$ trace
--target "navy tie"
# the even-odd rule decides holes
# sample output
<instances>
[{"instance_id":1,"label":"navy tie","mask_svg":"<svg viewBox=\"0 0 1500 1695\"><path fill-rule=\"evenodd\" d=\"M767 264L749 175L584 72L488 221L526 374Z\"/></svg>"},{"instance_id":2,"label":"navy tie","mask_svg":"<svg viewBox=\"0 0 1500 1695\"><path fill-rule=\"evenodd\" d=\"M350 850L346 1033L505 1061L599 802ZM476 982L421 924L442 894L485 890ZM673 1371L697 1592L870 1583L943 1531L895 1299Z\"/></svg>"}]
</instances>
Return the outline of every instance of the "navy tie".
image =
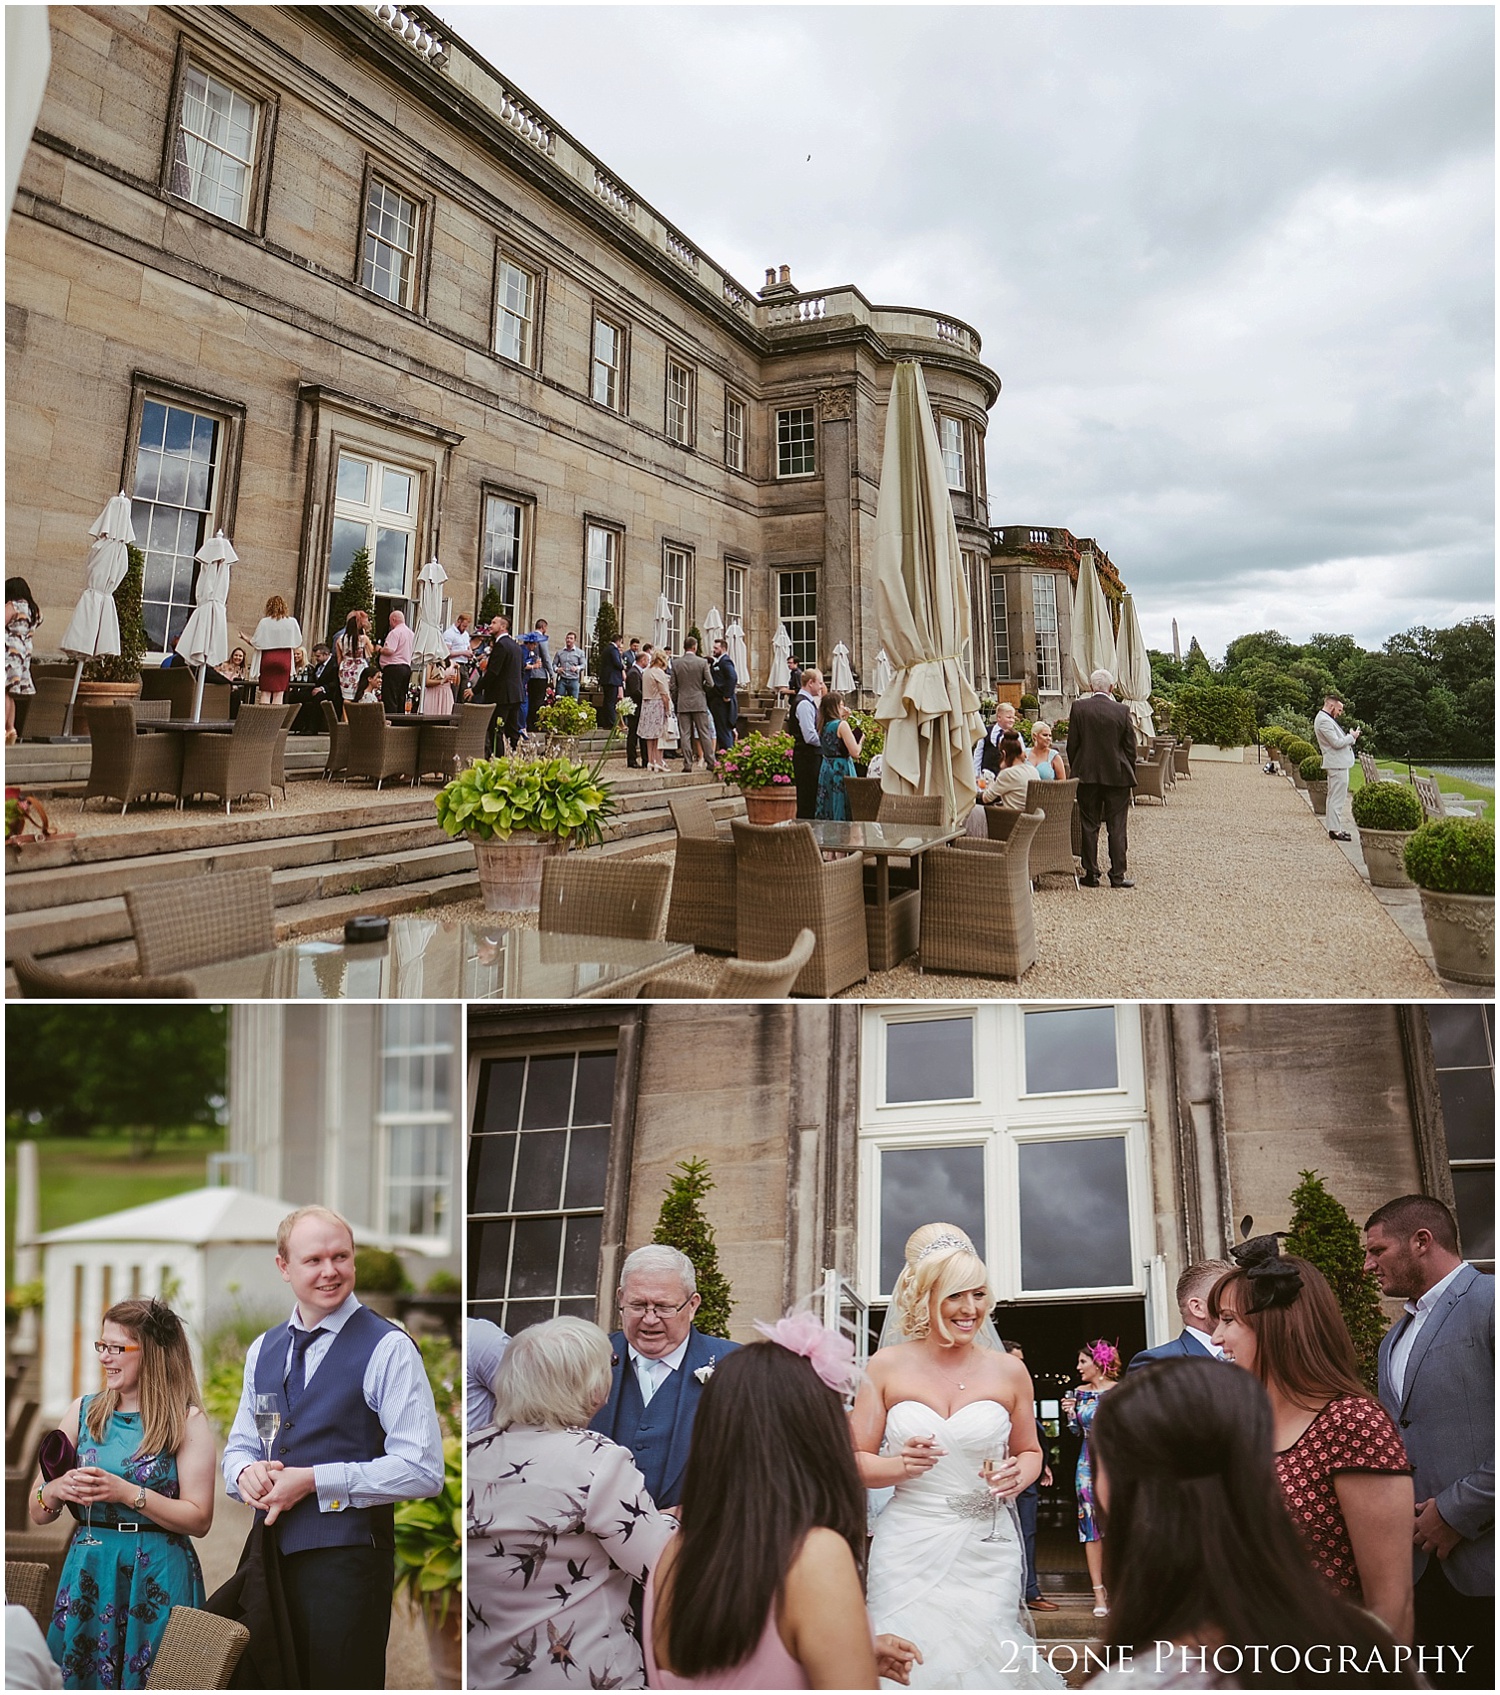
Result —
<instances>
[{"instance_id":1,"label":"navy tie","mask_svg":"<svg viewBox=\"0 0 1500 1695\"><path fill-rule=\"evenodd\" d=\"M294 1331L292 1338L293 1356L286 1387L286 1396L288 1411L294 1410L306 1387L306 1357L308 1348L315 1338L328 1334L319 1326L311 1331Z\"/></svg>"}]
</instances>

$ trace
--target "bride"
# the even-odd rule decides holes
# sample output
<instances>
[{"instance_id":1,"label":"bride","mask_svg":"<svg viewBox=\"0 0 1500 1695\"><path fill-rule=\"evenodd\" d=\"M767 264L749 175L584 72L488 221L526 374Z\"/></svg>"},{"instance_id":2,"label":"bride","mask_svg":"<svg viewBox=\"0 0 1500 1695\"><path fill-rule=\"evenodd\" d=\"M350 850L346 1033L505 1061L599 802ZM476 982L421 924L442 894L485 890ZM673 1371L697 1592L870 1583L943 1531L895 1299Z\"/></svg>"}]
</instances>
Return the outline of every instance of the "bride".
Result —
<instances>
[{"instance_id":1,"label":"bride","mask_svg":"<svg viewBox=\"0 0 1500 1695\"><path fill-rule=\"evenodd\" d=\"M859 1470L868 1489L894 1486L894 1497L876 1521L868 1568L868 1603L874 1631L900 1634L918 1644L924 1660L910 1674L913 1688L1062 1689L1063 1682L1036 1650L1024 1604L1024 1553L1013 1498L1039 1476L1044 1462L1034 1425L1032 1382L1024 1366L1001 1349L986 1318L993 1301L984 1265L963 1233L950 1224L926 1224L909 1238L884 1337L854 1402L853 1433Z\"/></svg>"}]
</instances>

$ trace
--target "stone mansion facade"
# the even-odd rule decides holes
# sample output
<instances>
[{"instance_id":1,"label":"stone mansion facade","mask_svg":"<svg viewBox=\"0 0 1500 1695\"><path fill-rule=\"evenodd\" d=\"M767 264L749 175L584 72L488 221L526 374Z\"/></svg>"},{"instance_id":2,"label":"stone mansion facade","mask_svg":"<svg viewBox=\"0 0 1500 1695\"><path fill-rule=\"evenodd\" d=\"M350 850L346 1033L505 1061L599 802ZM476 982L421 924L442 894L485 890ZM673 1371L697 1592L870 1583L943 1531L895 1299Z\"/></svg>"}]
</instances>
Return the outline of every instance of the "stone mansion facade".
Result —
<instances>
[{"instance_id":1,"label":"stone mansion facade","mask_svg":"<svg viewBox=\"0 0 1500 1695\"><path fill-rule=\"evenodd\" d=\"M995 634L1032 616L1021 595L996 613L984 471L986 418L1001 389L974 328L928 308L872 305L854 285L803 293L782 265L752 294L421 7L347 6L63 6L51 10L52 68L7 236L7 541L11 572L29 576L55 641L81 588L88 525L119 487L132 496L152 652L171 646L192 607L195 550L221 526L240 555L231 578L230 629L252 629L269 594L284 595L311 641L327 630L331 598L358 549L370 552L380 616L412 602L421 564L435 555L446 566L452 611L472 611L490 585L523 626L540 616L587 639L601 600L613 601L627 632L645 634L665 593L679 639L713 607L745 625L755 685L764 684L778 621L808 658L846 641L862 674L874 665L872 548L885 404L895 360L920 359L932 400L973 598L976 682L997 676Z\"/></svg>"}]
</instances>

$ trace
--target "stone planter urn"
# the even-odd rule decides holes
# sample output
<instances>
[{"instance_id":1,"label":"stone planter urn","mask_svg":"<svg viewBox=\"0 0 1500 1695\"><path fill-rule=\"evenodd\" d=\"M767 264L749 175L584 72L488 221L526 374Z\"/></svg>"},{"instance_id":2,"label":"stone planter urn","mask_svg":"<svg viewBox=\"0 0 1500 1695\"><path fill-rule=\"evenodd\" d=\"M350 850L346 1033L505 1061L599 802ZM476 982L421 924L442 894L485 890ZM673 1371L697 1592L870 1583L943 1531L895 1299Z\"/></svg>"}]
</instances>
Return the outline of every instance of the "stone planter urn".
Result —
<instances>
[{"instance_id":1,"label":"stone planter urn","mask_svg":"<svg viewBox=\"0 0 1500 1695\"><path fill-rule=\"evenodd\" d=\"M461 1669L461 1605L457 1592L447 1595L448 1604L446 1616L439 1622L435 1598L427 1600L421 1608L434 1689L458 1689L462 1686Z\"/></svg>"},{"instance_id":2,"label":"stone planter urn","mask_svg":"<svg viewBox=\"0 0 1500 1695\"><path fill-rule=\"evenodd\" d=\"M549 859L569 851L567 838L517 830L508 840L484 839L471 835L484 903L487 911L531 911L539 907L543 867Z\"/></svg>"},{"instance_id":3,"label":"stone planter urn","mask_svg":"<svg viewBox=\"0 0 1500 1695\"><path fill-rule=\"evenodd\" d=\"M1319 817L1326 816L1327 781L1322 781L1303 782L1302 786L1307 790L1314 814Z\"/></svg>"},{"instance_id":4,"label":"stone planter urn","mask_svg":"<svg viewBox=\"0 0 1500 1695\"><path fill-rule=\"evenodd\" d=\"M755 825L774 825L796 817L797 799L795 785L777 785L742 791L745 803L747 820Z\"/></svg>"},{"instance_id":5,"label":"stone planter urn","mask_svg":"<svg viewBox=\"0 0 1500 1695\"><path fill-rule=\"evenodd\" d=\"M1404 862L1405 847L1413 832L1382 830L1359 827L1359 840L1372 887L1407 888L1414 886L1405 871Z\"/></svg>"},{"instance_id":6,"label":"stone planter urn","mask_svg":"<svg viewBox=\"0 0 1500 1695\"><path fill-rule=\"evenodd\" d=\"M1494 984L1494 895L1477 895L1435 891L1423 888L1420 893L1425 925L1439 975L1459 982L1482 985Z\"/></svg>"},{"instance_id":7,"label":"stone planter urn","mask_svg":"<svg viewBox=\"0 0 1500 1695\"><path fill-rule=\"evenodd\" d=\"M90 705L103 706L132 701L141 696L142 686L140 678L122 683L80 680L73 719L72 734L80 736L88 736L87 710Z\"/></svg>"}]
</instances>

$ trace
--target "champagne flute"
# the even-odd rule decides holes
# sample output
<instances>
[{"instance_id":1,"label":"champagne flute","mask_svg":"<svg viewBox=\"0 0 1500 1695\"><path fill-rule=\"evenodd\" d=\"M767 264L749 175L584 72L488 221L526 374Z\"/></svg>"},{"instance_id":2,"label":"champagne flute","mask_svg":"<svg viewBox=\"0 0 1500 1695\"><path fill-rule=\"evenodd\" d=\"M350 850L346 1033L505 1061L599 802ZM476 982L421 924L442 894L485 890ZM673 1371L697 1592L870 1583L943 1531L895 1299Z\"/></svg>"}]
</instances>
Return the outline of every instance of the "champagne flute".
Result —
<instances>
[{"instance_id":1,"label":"champagne flute","mask_svg":"<svg viewBox=\"0 0 1500 1695\"><path fill-rule=\"evenodd\" d=\"M999 1456L986 1458L982 1464L981 1471L987 1482L1007 1461L1009 1456L1008 1439L1001 1443ZM995 1543L1007 1540L998 1535L998 1510L1000 1503L1000 1497L991 1491L991 1524L989 1534L979 1540L984 1543Z\"/></svg>"},{"instance_id":2,"label":"champagne flute","mask_svg":"<svg viewBox=\"0 0 1500 1695\"><path fill-rule=\"evenodd\" d=\"M281 1421L280 1397L273 1393L266 1394L256 1393L253 1398L253 1412L256 1429L265 1451L265 1461L270 1464Z\"/></svg>"},{"instance_id":3,"label":"champagne flute","mask_svg":"<svg viewBox=\"0 0 1500 1695\"><path fill-rule=\"evenodd\" d=\"M84 1534L76 1539L79 1546L97 1546L102 1545L99 1539L92 1534L92 1499L85 1503L86 1513ZM98 1454L95 1448L91 1447L82 1451L79 1456L81 1466L93 1467L97 1465Z\"/></svg>"}]
</instances>

